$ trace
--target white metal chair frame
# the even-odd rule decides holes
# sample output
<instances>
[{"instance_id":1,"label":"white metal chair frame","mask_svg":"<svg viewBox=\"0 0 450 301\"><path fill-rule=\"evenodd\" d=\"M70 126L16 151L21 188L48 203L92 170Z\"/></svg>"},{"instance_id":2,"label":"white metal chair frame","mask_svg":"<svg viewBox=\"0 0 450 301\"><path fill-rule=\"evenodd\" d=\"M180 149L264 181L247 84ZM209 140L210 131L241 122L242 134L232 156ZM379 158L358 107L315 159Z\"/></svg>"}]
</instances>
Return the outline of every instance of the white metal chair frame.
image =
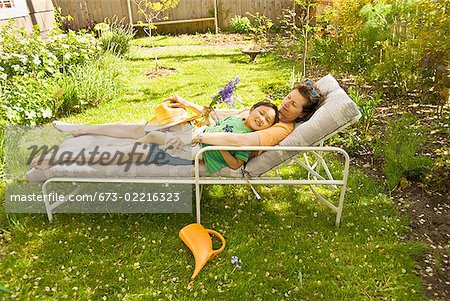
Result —
<instances>
[{"instance_id":1,"label":"white metal chair frame","mask_svg":"<svg viewBox=\"0 0 450 301\"><path fill-rule=\"evenodd\" d=\"M42 193L46 196L48 183L57 182L80 182L99 183L104 182L115 183L150 183L173 184L191 184L195 185L196 208L196 219L197 223L201 223L201 198L203 185L210 184L255 184L308 185L317 198L336 213L336 227L340 225L349 169L349 157L346 151L340 148L334 147L314 146L310 147L298 146L253 146L247 147L213 146L209 146L201 149L195 158L194 165L194 177L186 178L68 178L51 178L44 182L42 186ZM289 160L298 164L308 171L308 179L298 180L285 180L280 177L277 169L284 165L285 161L271 170L276 172L276 177L270 177L238 178L214 177L200 177L200 159L201 153L210 150L228 150L285 151L292 151L298 153ZM343 177L339 180L334 179L322 155L325 151L343 155L344 159ZM318 193L314 187L317 185L327 185L335 189L339 186L341 186L339 201L337 206L333 204L328 200ZM68 197L67 195L64 201L50 203L46 197L44 199L47 215L50 222L53 220L53 209L63 204ZM308 161L307 152L314 155L316 161L313 165ZM318 173L323 166L327 179ZM296 157L302 154L305 160L305 164ZM73 194L80 188L77 188L68 195Z\"/></svg>"}]
</instances>

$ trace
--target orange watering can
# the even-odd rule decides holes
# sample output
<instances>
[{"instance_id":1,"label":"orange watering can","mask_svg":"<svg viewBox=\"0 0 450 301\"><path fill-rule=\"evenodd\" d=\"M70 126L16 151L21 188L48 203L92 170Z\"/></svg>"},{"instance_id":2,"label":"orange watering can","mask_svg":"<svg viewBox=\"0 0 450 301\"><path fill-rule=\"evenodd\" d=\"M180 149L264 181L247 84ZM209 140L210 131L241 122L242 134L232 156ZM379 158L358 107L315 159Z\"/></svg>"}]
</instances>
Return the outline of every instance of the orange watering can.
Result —
<instances>
[{"instance_id":1,"label":"orange watering can","mask_svg":"<svg viewBox=\"0 0 450 301\"><path fill-rule=\"evenodd\" d=\"M192 252L194 256L195 260L195 267L193 275L191 277L192 280L198 275L200 271L206 263L209 260L224 250L226 242L222 235L215 231L210 229L206 229L200 224L195 223L186 226L180 230L179 235L182 240ZM220 239L223 245L217 250L212 250L212 240L210 234L214 235Z\"/></svg>"}]
</instances>

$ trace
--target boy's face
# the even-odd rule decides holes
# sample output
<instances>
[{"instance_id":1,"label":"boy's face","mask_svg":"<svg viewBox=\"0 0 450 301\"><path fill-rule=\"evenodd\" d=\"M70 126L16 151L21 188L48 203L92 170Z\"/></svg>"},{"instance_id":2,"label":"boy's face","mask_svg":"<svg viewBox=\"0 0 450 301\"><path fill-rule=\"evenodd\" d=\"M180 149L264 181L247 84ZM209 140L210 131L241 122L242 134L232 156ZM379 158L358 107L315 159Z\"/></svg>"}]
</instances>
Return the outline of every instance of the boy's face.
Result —
<instances>
[{"instance_id":1,"label":"boy's face","mask_svg":"<svg viewBox=\"0 0 450 301\"><path fill-rule=\"evenodd\" d=\"M255 131L263 130L264 129L268 128L273 125L276 116L275 114L275 110L271 108L264 106L259 106L251 111L246 121L247 125L248 126Z\"/></svg>"}]
</instances>

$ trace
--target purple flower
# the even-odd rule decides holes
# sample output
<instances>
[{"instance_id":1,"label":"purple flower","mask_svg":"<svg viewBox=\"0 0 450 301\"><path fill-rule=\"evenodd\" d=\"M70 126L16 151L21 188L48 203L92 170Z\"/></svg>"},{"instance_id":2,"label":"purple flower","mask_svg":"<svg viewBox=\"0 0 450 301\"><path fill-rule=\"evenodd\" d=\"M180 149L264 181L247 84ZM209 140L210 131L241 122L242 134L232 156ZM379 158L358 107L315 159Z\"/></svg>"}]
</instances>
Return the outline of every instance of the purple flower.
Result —
<instances>
[{"instance_id":1,"label":"purple flower","mask_svg":"<svg viewBox=\"0 0 450 301\"><path fill-rule=\"evenodd\" d=\"M219 102L224 102L227 106L232 107L236 106L235 105L234 97L233 95L237 85L240 81L239 77L235 76L234 80L230 80L224 87L219 89L217 94L212 96L211 98L213 99L210 104L209 107L213 109L215 105ZM241 102L240 100L237 101Z\"/></svg>"},{"instance_id":2,"label":"purple flower","mask_svg":"<svg viewBox=\"0 0 450 301\"><path fill-rule=\"evenodd\" d=\"M231 259L231 264L234 264L235 266L236 267L232 270L234 271L234 269L240 269L242 268L241 263L242 265L242 260L236 256L232 256Z\"/></svg>"}]
</instances>

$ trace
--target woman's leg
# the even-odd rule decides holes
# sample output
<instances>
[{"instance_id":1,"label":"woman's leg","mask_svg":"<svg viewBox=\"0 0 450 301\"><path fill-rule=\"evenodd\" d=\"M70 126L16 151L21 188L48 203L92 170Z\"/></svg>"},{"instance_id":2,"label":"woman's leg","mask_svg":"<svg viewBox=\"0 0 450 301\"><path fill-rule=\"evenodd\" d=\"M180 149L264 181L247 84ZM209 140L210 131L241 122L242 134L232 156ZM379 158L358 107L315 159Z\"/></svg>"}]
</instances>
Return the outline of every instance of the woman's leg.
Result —
<instances>
[{"instance_id":1,"label":"woman's leg","mask_svg":"<svg viewBox=\"0 0 450 301\"><path fill-rule=\"evenodd\" d=\"M54 121L53 124L58 131L66 132L70 132L73 136L88 135L101 135L120 138L130 138L137 139L142 137L145 135L144 128L145 124L133 123L126 123L122 122L110 123L98 125L73 125L62 123L63 122Z\"/></svg>"}]
</instances>

